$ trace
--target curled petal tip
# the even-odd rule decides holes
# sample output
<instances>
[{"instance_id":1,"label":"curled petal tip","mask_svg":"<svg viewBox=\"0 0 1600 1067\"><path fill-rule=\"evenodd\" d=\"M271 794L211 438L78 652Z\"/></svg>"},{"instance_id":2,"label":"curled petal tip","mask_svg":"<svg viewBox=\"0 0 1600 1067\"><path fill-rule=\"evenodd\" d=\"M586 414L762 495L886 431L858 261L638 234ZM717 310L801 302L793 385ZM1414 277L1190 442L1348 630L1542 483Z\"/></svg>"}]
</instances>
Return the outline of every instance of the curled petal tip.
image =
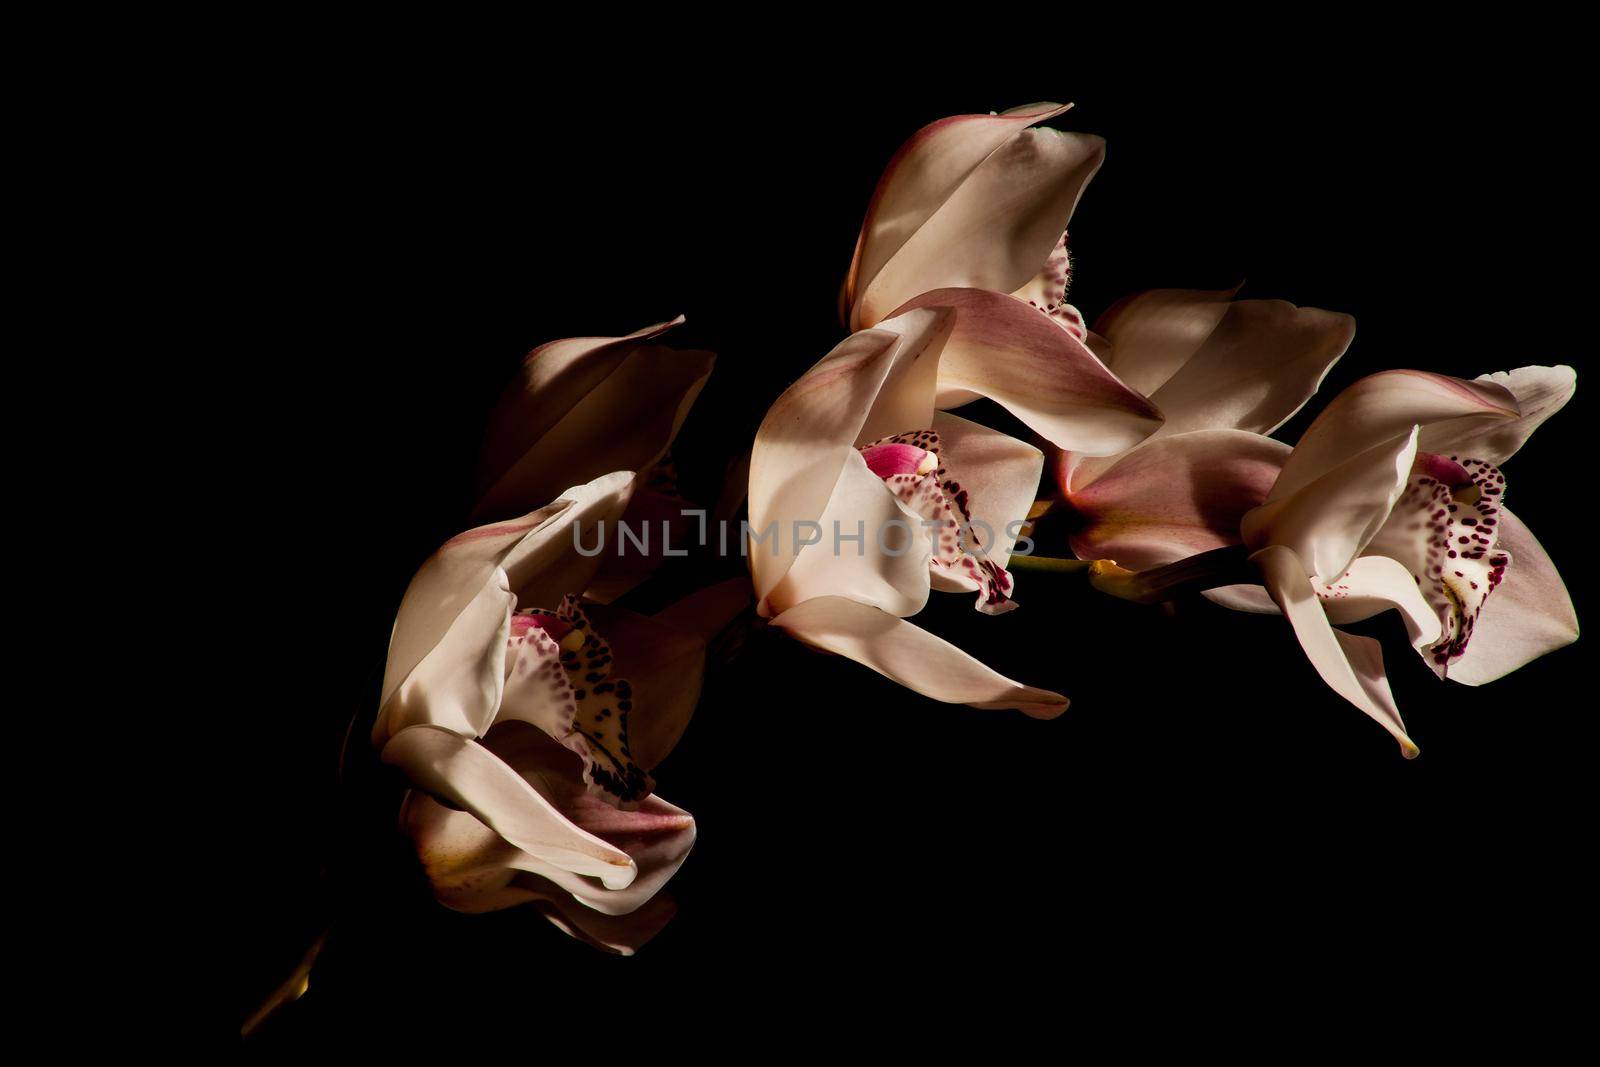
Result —
<instances>
[{"instance_id":1,"label":"curled petal tip","mask_svg":"<svg viewBox=\"0 0 1600 1067\"><path fill-rule=\"evenodd\" d=\"M1046 720L1057 718L1065 712L1071 704L1067 697L1052 693L1040 693L1047 699L1036 703L1018 704L1017 709L1029 717Z\"/></svg>"},{"instance_id":2,"label":"curled petal tip","mask_svg":"<svg viewBox=\"0 0 1600 1067\"><path fill-rule=\"evenodd\" d=\"M1409 738L1401 739L1400 744L1403 757L1407 760L1415 760L1420 754L1420 748L1413 742Z\"/></svg>"}]
</instances>

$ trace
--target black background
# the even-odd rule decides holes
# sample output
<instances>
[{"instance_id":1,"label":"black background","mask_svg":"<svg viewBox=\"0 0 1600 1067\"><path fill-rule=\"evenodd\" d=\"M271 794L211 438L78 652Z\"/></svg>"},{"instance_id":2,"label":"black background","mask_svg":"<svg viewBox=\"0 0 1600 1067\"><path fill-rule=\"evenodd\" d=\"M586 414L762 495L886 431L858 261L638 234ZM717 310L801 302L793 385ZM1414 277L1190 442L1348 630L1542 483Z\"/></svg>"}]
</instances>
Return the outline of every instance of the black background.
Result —
<instances>
[{"instance_id":1,"label":"black background","mask_svg":"<svg viewBox=\"0 0 1600 1067\"><path fill-rule=\"evenodd\" d=\"M868 196L894 147L933 118L1057 98L1079 104L1055 125L1105 135L1109 155L1073 218L1074 301L1091 319L1122 294L1155 286L1226 288L1354 313L1359 334L1310 409L1364 373L1404 365L1470 376L1532 362L1590 367L1590 274L1569 259L1589 242L1574 76L1558 63L1497 72L1472 59L1389 53L1090 73L1068 62L942 68L872 55L836 72L824 60L782 66L663 60L643 67L391 62L306 84L291 72L260 122L262 196L249 206L266 310L250 329L272 346L247 391L266 415L255 511L268 542L243 581L271 669L250 686L245 789L251 848L238 909L243 1002L258 999L330 913L338 922L306 996L261 1031L262 1047L302 1050L330 1038L532 1040L593 1026L626 1043L750 1010L821 1028L840 1005L870 1017L891 995L996 1008L1070 999L1081 986L1142 1004L1215 997L1247 1016L1255 997L1349 971L1350 1011L1393 1011L1441 985L1487 1003L1538 978L1532 955L1573 945L1581 927L1569 906L1591 889L1576 828L1590 733L1582 642L1481 690L1439 682L1406 647L1397 621L1381 620L1392 684L1422 758L1404 762L1389 735L1320 684L1280 619L1234 615L1197 600L1166 611L1115 602L1059 577L1020 575L1016 613L981 618L965 596L937 596L920 621L1012 676L1067 693L1074 706L1053 723L927 702L850 663L762 637L713 682L683 745L657 773L662 795L696 813L700 841L673 886L680 915L633 959L609 958L565 937L531 910L463 917L434 904L392 827L393 798L362 771L342 794L334 776L345 724L373 707L392 615L410 574L432 548L465 526L484 415L523 353L554 337L619 334L684 313L669 343L720 353L678 449L692 487L746 445L768 402L841 338L834 303ZM1581 618L1589 600L1583 390L1507 467L1510 501L1564 570Z\"/></svg>"}]
</instances>

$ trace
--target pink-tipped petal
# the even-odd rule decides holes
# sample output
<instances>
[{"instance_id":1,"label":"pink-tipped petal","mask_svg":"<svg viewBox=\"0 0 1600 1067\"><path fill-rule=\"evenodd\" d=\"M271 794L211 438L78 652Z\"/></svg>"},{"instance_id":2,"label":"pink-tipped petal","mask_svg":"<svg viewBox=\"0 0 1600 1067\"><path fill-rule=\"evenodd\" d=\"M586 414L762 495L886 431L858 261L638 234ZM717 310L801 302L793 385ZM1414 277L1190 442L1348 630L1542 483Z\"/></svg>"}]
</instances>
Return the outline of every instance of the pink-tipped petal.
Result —
<instances>
[{"instance_id":1,"label":"pink-tipped petal","mask_svg":"<svg viewBox=\"0 0 1600 1067\"><path fill-rule=\"evenodd\" d=\"M988 560L1004 569L1016 540L1011 523L1025 519L1038 494L1043 455L1038 449L1015 438L945 412L937 412L932 427L942 442L944 461L951 476L965 493L965 513Z\"/></svg>"},{"instance_id":2,"label":"pink-tipped petal","mask_svg":"<svg viewBox=\"0 0 1600 1067\"><path fill-rule=\"evenodd\" d=\"M1407 485L1417 448L1417 427L1344 461L1291 495L1274 499L1246 514L1241 523L1242 541L1253 550L1272 545L1287 547L1310 568L1305 575L1342 575L1384 524ZM1295 455L1291 454L1277 483L1282 482Z\"/></svg>"},{"instance_id":3,"label":"pink-tipped petal","mask_svg":"<svg viewBox=\"0 0 1600 1067\"><path fill-rule=\"evenodd\" d=\"M1072 550L1082 559L1111 559L1129 570L1144 570L1239 542L1242 517L1263 502L1289 451L1288 446L1260 435L1232 430L1204 430L1151 440L1116 461L1104 474L1071 497L1071 504L1083 523L1071 535Z\"/></svg>"},{"instance_id":4,"label":"pink-tipped petal","mask_svg":"<svg viewBox=\"0 0 1600 1067\"><path fill-rule=\"evenodd\" d=\"M825 596L802 602L772 620L772 625L813 646L845 656L922 695L945 702L968 704L978 708L1017 709L1035 718L1052 718L1064 712L1069 702L1057 693L1026 686L1000 675L956 647L913 624L869 606L838 596Z\"/></svg>"},{"instance_id":5,"label":"pink-tipped petal","mask_svg":"<svg viewBox=\"0 0 1600 1067\"><path fill-rule=\"evenodd\" d=\"M1161 413L1150 401L1121 382L1080 342L1029 307L1001 293L968 288L951 288L921 294L900 309L900 314L915 308L943 307L956 309L955 323L938 368L938 408L949 409L982 397L992 399L1057 447L1094 456L1123 451L1150 436L1161 424Z\"/></svg>"},{"instance_id":6,"label":"pink-tipped petal","mask_svg":"<svg viewBox=\"0 0 1600 1067\"><path fill-rule=\"evenodd\" d=\"M1418 754L1417 748L1408 736L1389 687L1382 663L1381 645L1372 639L1341 633L1332 627L1306 573L1305 564L1289 549L1275 545L1256 553L1251 558L1261 568L1265 586L1293 627L1298 640L1315 670L1332 689L1388 730L1396 738L1408 759Z\"/></svg>"},{"instance_id":7,"label":"pink-tipped petal","mask_svg":"<svg viewBox=\"0 0 1600 1067\"><path fill-rule=\"evenodd\" d=\"M899 148L884 170L868 206L842 296L844 317L852 330L861 328L858 321L851 321L850 311L860 292L983 161L1023 129L1038 122L1047 121L1067 111L1072 105L1042 103L1012 109L1000 115L962 115L941 119L919 130Z\"/></svg>"},{"instance_id":8,"label":"pink-tipped petal","mask_svg":"<svg viewBox=\"0 0 1600 1067\"><path fill-rule=\"evenodd\" d=\"M1575 390L1576 373L1572 367L1563 365L1554 367L1530 366L1481 376L1476 380L1504 388L1514 397L1521 414L1514 418L1506 418L1499 412L1489 415L1469 416L1434 424L1425 428L1421 438L1421 448L1430 452L1476 458L1495 465L1502 464L1518 451L1535 430L1569 401Z\"/></svg>"},{"instance_id":9,"label":"pink-tipped petal","mask_svg":"<svg viewBox=\"0 0 1600 1067\"><path fill-rule=\"evenodd\" d=\"M464 810L512 845L550 867L579 876L598 878L609 889L623 889L632 883L639 871L628 854L569 821L553 804L499 757L477 742L431 725L416 725L397 732L382 749L382 761L400 767L412 783Z\"/></svg>"},{"instance_id":10,"label":"pink-tipped petal","mask_svg":"<svg viewBox=\"0 0 1600 1067\"><path fill-rule=\"evenodd\" d=\"M797 541L810 536L803 530L797 538L795 524L818 521L828 506L849 456L860 460L856 447L905 430L926 427L932 419L934 375L953 317L947 309L931 309L900 316L885 328L863 331L846 338L775 401L757 431L750 462L748 520L757 537L770 528L771 540L751 546L750 557L756 594L763 602L784 577L799 554Z\"/></svg>"},{"instance_id":11,"label":"pink-tipped petal","mask_svg":"<svg viewBox=\"0 0 1600 1067\"><path fill-rule=\"evenodd\" d=\"M1483 381L1467 381L1439 374L1410 370L1380 372L1358 381L1336 396L1305 431L1268 498L1274 502L1297 492L1355 455L1409 433L1414 426L1428 427L1436 423L1468 416L1511 420L1518 416L1517 400L1505 386Z\"/></svg>"},{"instance_id":12,"label":"pink-tipped petal","mask_svg":"<svg viewBox=\"0 0 1600 1067\"><path fill-rule=\"evenodd\" d=\"M1462 656L1448 667L1448 679L1468 685L1479 685L1498 679L1540 656L1576 641L1580 629L1571 598L1553 562L1529 529L1508 510L1502 507L1499 513L1499 545L1510 555L1511 563L1498 587L1484 604L1471 642Z\"/></svg>"},{"instance_id":13,"label":"pink-tipped petal","mask_svg":"<svg viewBox=\"0 0 1600 1067\"><path fill-rule=\"evenodd\" d=\"M480 465L481 496L474 513L480 519L517 515L552 498L565 487L616 470L642 470L662 457L710 374L715 357L709 352L676 350L647 342L683 320L679 318L623 338L576 338L545 345L531 353L491 415Z\"/></svg>"}]
</instances>

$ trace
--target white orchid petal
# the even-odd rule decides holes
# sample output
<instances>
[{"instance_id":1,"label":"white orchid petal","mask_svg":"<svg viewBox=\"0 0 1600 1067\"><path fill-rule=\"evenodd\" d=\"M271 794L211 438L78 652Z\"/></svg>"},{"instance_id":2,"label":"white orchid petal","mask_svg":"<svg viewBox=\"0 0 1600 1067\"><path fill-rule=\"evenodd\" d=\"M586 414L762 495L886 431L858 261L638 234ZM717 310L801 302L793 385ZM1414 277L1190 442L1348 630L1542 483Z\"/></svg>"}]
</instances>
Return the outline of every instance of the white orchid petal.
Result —
<instances>
[{"instance_id":1,"label":"white orchid petal","mask_svg":"<svg viewBox=\"0 0 1600 1067\"><path fill-rule=\"evenodd\" d=\"M1302 435L1269 497L1269 503L1294 494L1351 457L1409 433L1415 425L1423 427L1466 416L1513 420L1518 414L1516 398L1504 387L1490 382L1471 382L1439 374L1410 370L1394 370L1371 375L1351 385L1332 400Z\"/></svg>"},{"instance_id":2,"label":"white orchid petal","mask_svg":"<svg viewBox=\"0 0 1600 1067\"><path fill-rule=\"evenodd\" d=\"M1500 509L1499 546L1508 552L1512 560L1501 582L1485 603L1472 639L1463 656L1449 666L1448 679L1468 685L1480 685L1499 678L1545 654L1576 641L1580 628L1570 596L1555 566L1532 532L1506 508Z\"/></svg>"},{"instance_id":3,"label":"white orchid petal","mask_svg":"<svg viewBox=\"0 0 1600 1067\"><path fill-rule=\"evenodd\" d=\"M1265 586L1293 627L1298 640L1316 671L1331 688L1394 735L1407 759L1415 757L1419 751L1408 735L1391 693L1382 662L1381 645L1371 639L1342 633L1332 627L1306 573L1305 564L1288 548L1273 546L1255 553L1251 558L1261 569Z\"/></svg>"},{"instance_id":4,"label":"white orchid petal","mask_svg":"<svg viewBox=\"0 0 1600 1067\"><path fill-rule=\"evenodd\" d=\"M802 602L772 620L772 625L811 645L847 657L920 694L948 703L963 703L982 708L1014 708L1036 718L1052 718L1064 712L1069 701L1055 692L1026 686L1000 675L958 648L911 623L845 597L828 596Z\"/></svg>"},{"instance_id":5,"label":"white orchid petal","mask_svg":"<svg viewBox=\"0 0 1600 1067\"><path fill-rule=\"evenodd\" d=\"M1273 499L1246 514L1240 524L1244 544L1255 550L1271 545L1289 547L1309 568L1307 575L1343 574L1383 525L1407 484L1417 448L1417 427L1408 432L1346 460L1289 496ZM1295 460L1291 452L1283 472Z\"/></svg>"},{"instance_id":6,"label":"white orchid petal","mask_svg":"<svg viewBox=\"0 0 1600 1067\"><path fill-rule=\"evenodd\" d=\"M575 825L507 764L481 744L433 725L416 725L397 732L382 749L382 761L400 767L412 783L464 809L517 848L563 872L600 879L607 888L620 889L632 883L638 871L628 854Z\"/></svg>"},{"instance_id":7,"label":"white orchid petal","mask_svg":"<svg viewBox=\"0 0 1600 1067\"><path fill-rule=\"evenodd\" d=\"M1441 454L1475 458L1497 465L1502 464L1518 451L1535 430L1569 401L1575 392L1576 373L1572 367L1563 366L1529 366L1481 376L1476 380L1504 388L1515 398L1520 414L1512 419L1498 413L1457 418L1425 427L1421 439L1423 450Z\"/></svg>"}]
</instances>

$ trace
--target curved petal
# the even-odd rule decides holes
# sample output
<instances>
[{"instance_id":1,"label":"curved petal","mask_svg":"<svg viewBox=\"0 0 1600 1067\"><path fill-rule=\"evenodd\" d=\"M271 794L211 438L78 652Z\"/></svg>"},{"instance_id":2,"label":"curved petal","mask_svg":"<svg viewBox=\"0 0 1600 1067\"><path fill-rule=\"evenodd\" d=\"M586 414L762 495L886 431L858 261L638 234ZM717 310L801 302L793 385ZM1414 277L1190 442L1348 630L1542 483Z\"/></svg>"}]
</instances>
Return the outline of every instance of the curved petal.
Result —
<instances>
[{"instance_id":1,"label":"curved petal","mask_svg":"<svg viewBox=\"0 0 1600 1067\"><path fill-rule=\"evenodd\" d=\"M1269 500L1246 514L1241 523L1242 541L1254 550L1273 545L1289 547L1310 569L1305 576L1343 574L1383 525L1407 485L1416 451L1418 431L1414 425L1408 433L1363 452L1330 470L1289 497ZM1291 452L1284 469L1295 460Z\"/></svg>"},{"instance_id":2,"label":"curved petal","mask_svg":"<svg viewBox=\"0 0 1600 1067\"><path fill-rule=\"evenodd\" d=\"M1003 677L956 647L913 624L842 596L825 596L806 601L773 618L772 625L813 646L845 656L918 693L939 701L968 704L981 708L1014 708L1036 718L1054 718L1065 710L1069 701L1055 692L1025 686Z\"/></svg>"},{"instance_id":3,"label":"curved petal","mask_svg":"<svg viewBox=\"0 0 1600 1067\"><path fill-rule=\"evenodd\" d=\"M941 119L920 129L895 152L880 178L868 206L842 295L843 317L851 330L861 328L851 320L850 312L858 293L985 159L1025 127L1060 116L1073 105L1042 103L1013 109L1001 115L962 115Z\"/></svg>"},{"instance_id":4,"label":"curved petal","mask_svg":"<svg viewBox=\"0 0 1600 1067\"><path fill-rule=\"evenodd\" d=\"M1200 349L1222 320L1237 289L1218 291L1158 289L1133 294L1115 303L1095 322L1094 331L1110 346L1106 362L1125 384L1147 396L1156 392Z\"/></svg>"},{"instance_id":5,"label":"curved petal","mask_svg":"<svg viewBox=\"0 0 1600 1067\"><path fill-rule=\"evenodd\" d=\"M573 755L537 731L515 727L497 730L485 743L533 788L546 797L574 826L626 852L638 869L638 878L624 886L605 885L566 869L551 871L532 866L526 867L566 889L586 905L609 914L623 914L636 908L655 895L678 870L694 843L696 831L691 814L654 795L645 798L635 810L621 810L584 790ZM512 863L522 869L524 861L517 856Z\"/></svg>"},{"instance_id":6,"label":"curved petal","mask_svg":"<svg viewBox=\"0 0 1600 1067\"><path fill-rule=\"evenodd\" d=\"M396 733L382 749L382 761L400 767L414 784L466 810L508 842L542 862L564 872L599 878L608 889L621 889L633 883L638 871L632 859L623 851L569 821L560 811L507 764L481 744L432 725L415 725Z\"/></svg>"},{"instance_id":7,"label":"curved petal","mask_svg":"<svg viewBox=\"0 0 1600 1067\"><path fill-rule=\"evenodd\" d=\"M968 288L947 288L921 294L898 310L897 315L916 308L943 307L956 309L955 324L938 365L938 408L952 408L983 396L996 401L1055 446L1094 456L1120 452L1149 437L1161 424L1161 413L1150 401L1121 382L1078 340L1032 308L1004 294Z\"/></svg>"},{"instance_id":8,"label":"curved petal","mask_svg":"<svg viewBox=\"0 0 1600 1067\"><path fill-rule=\"evenodd\" d=\"M558 340L531 351L492 412L479 461L480 501L474 514L481 518L520 514L551 499L564 487L618 469L640 470L659 458L710 371L712 355L705 352L679 352L646 343L684 321L682 316L619 338L587 337ZM657 383L649 390L630 389L627 383L643 374Z\"/></svg>"},{"instance_id":9,"label":"curved petal","mask_svg":"<svg viewBox=\"0 0 1600 1067\"><path fill-rule=\"evenodd\" d=\"M711 373L715 355L704 351L679 351L656 345L635 346L623 360L558 422L525 449L520 458L490 484L474 510L478 518L516 514L558 492L565 485L616 470L642 471L658 461L666 452ZM519 392L512 413L496 412L496 418L517 419L540 404L540 397Z\"/></svg>"},{"instance_id":10,"label":"curved petal","mask_svg":"<svg viewBox=\"0 0 1600 1067\"><path fill-rule=\"evenodd\" d=\"M1298 640L1317 672L1330 687L1389 731L1398 741L1406 758L1414 758L1419 751L1408 736L1392 696L1382 664L1381 645L1368 638L1341 633L1333 628L1305 572L1307 568L1291 549L1273 545L1251 556L1261 569L1265 586L1293 627Z\"/></svg>"},{"instance_id":11,"label":"curved petal","mask_svg":"<svg viewBox=\"0 0 1600 1067\"><path fill-rule=\"evenodd\" d=\"M806 537L820 537L820 541L800 549L782 578L769 591L762 604L763 613L775 614L816 596L842 595L900 617L915 614L926 605L930 589L929 562L932 544L920 517L906 506L867 465L859 452L849 450L833 492L814 529L805 530ZM766 545L751 545L752 562L769 557Z\"/></svg>"},{"instance_id":12,"label":"curved petal","mask_svg":"<svg viewBox=\"0 0 1600 1067\"><path fill-rule=\"evenodd\" d=\"M1081 193L1104 160L1104 140L1090 135L1040 128L1021 130L994 150L859 288L851 323L853 329L872 325L918 294L944 287L965 286L1008 294L1022 287L1038 271L1069 222Z\"/></svg>"},{"instance_id":13,"label":"curved petal","mask_svg":"<svg viewBox=\"0 0 1600 1067\"><path fill-rule=\"evenodd\" d=\"M1248 300L1229 303L1220 322L1190 358L1150 397L1167 418L1160 433L1172 435L1195 429L1237 429L1269 434L1298 412L1313 395L1334 363L1344 354L1355 334L1355 320L1348 315L1271 300Z\"/></svg>"},{"instance_id":14,"label":"curved petal","mask_svg":"<svg viewBox=\"0 0 1600 1067\"><path fill-rule=\"evenodd\" d=\"M1154 439L1119 458L1104 474L1069 499L1082 524L1069 537L1074 551L1081 559L1114 559L1121 567L1138 571L1170 563L1204 551L1240 543L1240 525L1245 514L1262 503L1290 450L1286 445L1261 435L1232 430L1205 430Z\"/></svg>"},{"instance_id":15,"label":"curved petal","mask_svg":"<svg viewBox=\"0 0 1600 1067\"><path fill-rule=\"evenodd\" d=\"M404 678L382 705L371 736L375 746L382 746L389 738L410 726L429 723L465 737L479 737L492 725L502 698L510 620L517 599L510 593L505 572L496 566L478 593L455 618L438 642Z\"/></svg>"},{"instance_id":16,"label":"curved petal","mask_svg":"<svg viewBox=\"0 0 1600 1067\"><path fill-rule=\"evenodd\" d=\"M942 411L935 413L931 428L941 437L943 461L965 494L965 509L987 559L1004 569L1017 538L1007 529L1014 522L1025 519L1038 494L1043 455L1039 449L1010 436Z\"/></svg>"},{"instance_id":17,"label":"curved petal","mask_svg":"<svg viewBox=\"0 0 1600 1067\"><path fill-rule=\"evenodd\" d=\"M1388 557L1370 556L1356 559L1341 577L1333 581L1314 580L1313 585L1330 621L1336 625L1362 621L1388 609L1398 610L1404 620L1412 646L1421 650L1438 641L1441 630L1438 615L1423 596L1414 577L1404 565Z\"/></svg>"},{"instance_id":18,"label":"curved petal","mask_svg":"<svg viewBox=\"0 0 1600 1067\"><path fill-rule=\"evenodd\" d=\"M1529 529L1506 508L1500 509L1499 545L1509 553L1512 561L1501 582L1485 603L1476 623L1473 639L1460 659L1449 665L1448 679L1470 685L1480 685L1496 679L1549 652L1575 642L1580 629L1571 598L1551 559Z\"/></svg>"},{"instance_id":19,"label":"curved petal","mask_svg":"<svg viewBox=\"0 0 1600 1067\"><path fill-rule=\"evenodd\" d=\"M1518 416L1516 400L1507 389L1491 382L1471 382L1439 374L1410 370L1395 370L1375 374L1354 383L1334 398L1301 437L1268 498L1270 503L1295 493L1353 456L1408 433L1415 426L1425 426L1466 415L1510 420Z\"/></svg>"},{"instance_id":20,"label":"curved petal","mask_svg":"<svg viewBox=\"0 0 1600 1067\"><path fill-rule=\"evenodd\" d=\"M758 428L750 460L748 515L750 525L758 537L771 528L773 541L750 547L755 594L763 601L784 577L798 554L794 524L818 521L832 497L848 456L860 445L904 430L926 427L933 417L932 374L953 316L946 310L930 310L896 318L895 328L862 331L845 339L777 399Z\"/></svg>"},{"instance_id":21,"label":"curved petal","mask_svg":"<svg viewBox=\"0 0 1600 1067\"><path fill-rule=\"evenodd\" d=\"M590 544L598 529L621 515L634 481L629 472L617 472L569 489L555 503L513 521L476 528L451 539L422 564L403 597L391 637L372 744L380 746L403 726L430 721L472 736L482 732L492 719L501 689L494 656L503 657L507 623L499 614L519 602L530 606L553 605L568 593L581 590L599 566L600 556L584 559L573 546L575 526Z\"/></svg>"},{"instance_id":22,"label":"curved petal","mask_svg":"<svg viewBox=\"0 0 1600 1067\"><path fill-rule=\"evenodd\" d=\"M1469 416L1435 424L1424 429L1420 444L1424 450L1447 455L1476 458L1498 466L1517 452L1536 429L1570 400L1575 390L1576 373L1572 367L1562 365L1553 367L1531 366L1481 376L1476 380L1504 388L1513 396L1521 413L1516 418L1506 418L1498 413L1486 416Z\"/></svg>"},{"instance_id":23,"label":"curved petal","mask_svg":"<svg viewBox=\"0 0 1600 1067\"><path fill-rule=\"evenodd\" d=\"M1282 614L1264 587L1257 585L1240 584L1213 588L1201 591L1203 597L1231 610L1259 614Z\"/></svg>"},{"instance_id":24,"label":"curved petal","mask_svg":"<svg viewBox=\"0 0 1600 1067\"><path fill-rule=\"evenodd\" d=\"M491 757L554 809L577 832L586 833L625 853L639 874L628 884L613 888L523 848L484 823L478 812L453 810L427 795L413 790L402 809L401 825L411 838L436 893L453 906L481 911L523 902L528 896L503 892L512 887L557 890L604 914L629 914L653 898L682 865L695 840L695 824L689 813L655 796L647 797L636 810L622 811L589 796L575 779L572 755L533 730L496 730ZM542 882L515 876L515 871L537 876Z\"/></svg>"}]
</instances>

